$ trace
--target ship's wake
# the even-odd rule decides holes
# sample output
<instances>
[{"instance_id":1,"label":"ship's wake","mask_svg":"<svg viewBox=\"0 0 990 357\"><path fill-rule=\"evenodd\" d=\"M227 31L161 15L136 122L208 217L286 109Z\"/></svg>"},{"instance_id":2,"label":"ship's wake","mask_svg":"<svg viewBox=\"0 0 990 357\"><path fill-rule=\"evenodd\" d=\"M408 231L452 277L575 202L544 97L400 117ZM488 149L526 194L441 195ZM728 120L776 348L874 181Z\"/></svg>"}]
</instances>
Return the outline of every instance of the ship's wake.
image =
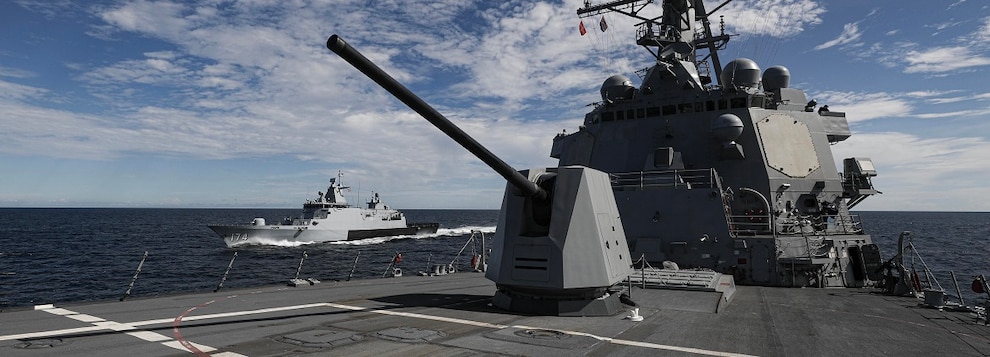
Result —
<instances>
[{"instance_id":1,"label":"ship's wake","mask_svg":"<svg viewBox=\"0 0 990 357\"><path fill-rule=\"evenodd\" d=\"M470 235L474 231L479 231L488 234L492 234L496 231L494 226L465 226L456 228L439 228L436 233L423 235L403 235L379 237L348 241L339 241L331 242L331 244L346 245L370 245L379 244L394 240L403 239L423 239L449 237L457 237L466 235Z\"/></svg>"}]
</instances>

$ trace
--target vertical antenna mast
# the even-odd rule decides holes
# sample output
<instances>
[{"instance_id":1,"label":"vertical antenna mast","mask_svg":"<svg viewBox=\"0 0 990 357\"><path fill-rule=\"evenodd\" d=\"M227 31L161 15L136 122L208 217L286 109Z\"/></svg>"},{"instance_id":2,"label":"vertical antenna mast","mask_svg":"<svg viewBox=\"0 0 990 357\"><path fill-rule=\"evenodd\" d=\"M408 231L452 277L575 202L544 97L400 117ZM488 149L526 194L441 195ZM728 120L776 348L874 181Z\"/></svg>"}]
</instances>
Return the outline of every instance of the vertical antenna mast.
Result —
<instances>
[{"instance_id":1,"label":"vertical antenna mast","mask_svg":"<svg viewBox=\"0 0 990 357\"><path fill-rule=\"evenodd\" d=\"M636 43L650 50L659 61L672 61L677 60L694 62L696 67L711 58L715 71L716 82L722 71L717 51L724 48L730 36L723 33L715 37L712 33L708 17L702 0L662 0L663 15L651 18L640 15L640 11L654 0L618 0L595 5L586 0L584 7L577 10L577 14L581 19L609 12L615 12L643 21L637 24ZM704 49L708 51L707 56L699 59L696 49ZM701 21L701 32L696 34L694 21ZM716 11L732 0L728 0L716 7Z\"/></svg>"}]
</instances>

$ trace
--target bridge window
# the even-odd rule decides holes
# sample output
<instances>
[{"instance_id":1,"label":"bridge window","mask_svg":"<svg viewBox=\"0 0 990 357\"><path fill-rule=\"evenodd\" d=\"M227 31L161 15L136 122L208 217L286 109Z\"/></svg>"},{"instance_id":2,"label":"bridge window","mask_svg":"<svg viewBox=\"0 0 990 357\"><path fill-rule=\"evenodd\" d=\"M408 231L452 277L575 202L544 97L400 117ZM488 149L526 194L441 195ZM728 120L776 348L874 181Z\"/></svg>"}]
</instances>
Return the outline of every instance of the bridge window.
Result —
<instances>
[{"instance_id":1,"label":"bridge window","mask_svg":"<svg viewBox=\"0 0 990 357\"><path fill-rule=\"evenodd\" d=\"M660 116L660 108L658 107L648 107L646 110L646 116L649 117L653 117Z\"/></svg>"},{"instance_id":2,"label":"bridge window","mask_svg":"<svg viewBox=\"0 0 990 357\"><path fill-rule=\"evenodd\" d=\"M738 108L747 108L748 104L747 97L739 97L735 98L731 98L730 100L730 104L731 108L735 109Z\"/></svg>"}]
</instances>

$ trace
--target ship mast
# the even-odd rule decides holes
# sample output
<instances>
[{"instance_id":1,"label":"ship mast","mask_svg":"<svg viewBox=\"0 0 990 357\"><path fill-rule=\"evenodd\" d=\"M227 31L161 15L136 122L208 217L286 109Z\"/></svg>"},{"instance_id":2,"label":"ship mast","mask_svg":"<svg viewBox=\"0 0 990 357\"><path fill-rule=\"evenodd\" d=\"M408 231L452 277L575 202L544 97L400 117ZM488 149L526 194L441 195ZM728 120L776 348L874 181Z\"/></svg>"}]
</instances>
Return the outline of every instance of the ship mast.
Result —
<instances>
[{"instance_id":1,"label":"ship mast","mask_svg":"<svg viewBox=\"0 0 990 357\"><path fill-rule=\"evenodd\" d=\"M724 48L730 36L724 33L724 22L720 21L722 25L718 36L713 35L709 18L711 14L706 12L702 0L662 0L663 13L660 17L647 18L638 13L654 0L617 0L592 6L591 1L585 1L585 6L577 10L577 14L581 19L609 12L615 12L643 21L637 24L636 42L651 52L660 62L687 61L693 62L696 68L706 68L709 57L715 70L715 80L718 81L722 71L718 50ZM698 48L707 50L708 54L700 60L697 53ZM694 22L701 21L701 33L695 31ZM714 13L732 0L727 0L714 9ZM711 78L707 75L709 83Z\"/></svg>"}]
</instances>

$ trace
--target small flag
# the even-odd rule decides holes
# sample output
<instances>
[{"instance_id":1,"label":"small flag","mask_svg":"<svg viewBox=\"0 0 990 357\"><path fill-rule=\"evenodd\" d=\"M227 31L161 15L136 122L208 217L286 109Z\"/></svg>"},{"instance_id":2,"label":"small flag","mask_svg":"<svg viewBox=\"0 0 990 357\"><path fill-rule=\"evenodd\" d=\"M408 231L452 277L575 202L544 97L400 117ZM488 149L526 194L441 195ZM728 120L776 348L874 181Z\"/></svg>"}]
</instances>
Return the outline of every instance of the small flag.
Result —
<instances>
[{"instance_id":1,"label":"small flag","mask_svg":"<svg viewBox=\"0 0 990 357\"><path fill-rule=\"evenodd\" d=\"M587 32L587 31L584 24L583 25L583 20L582 20L579 25L579 31L581 36L584 36Z\"/></svg>"},{"instance_id":2,"label":"small flag","mask_svg":"<svg viewBox=\"0 0 990 357\"><path fill-rule=\"evenodd\" d=\"M604 17L602 17L600 23L600 27L602 32L604 32L607 30L608 26L608 25L606 22Z\"/></svg>"}]
</instances>

